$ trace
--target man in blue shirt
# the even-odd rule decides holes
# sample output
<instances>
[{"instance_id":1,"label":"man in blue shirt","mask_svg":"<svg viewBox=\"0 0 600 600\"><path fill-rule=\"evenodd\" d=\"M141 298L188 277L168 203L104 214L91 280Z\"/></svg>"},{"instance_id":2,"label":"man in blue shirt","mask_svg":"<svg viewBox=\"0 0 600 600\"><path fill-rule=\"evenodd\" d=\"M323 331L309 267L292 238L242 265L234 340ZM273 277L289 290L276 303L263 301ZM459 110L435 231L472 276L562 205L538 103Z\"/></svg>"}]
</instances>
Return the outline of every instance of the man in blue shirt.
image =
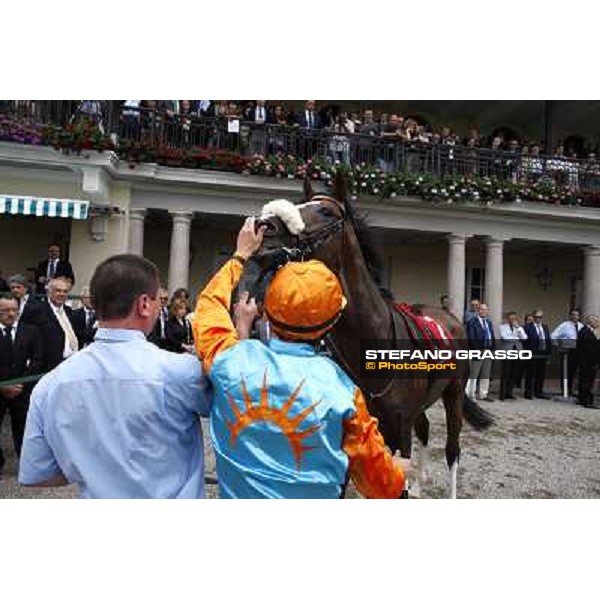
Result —
<instances>
[{"instance_id":1,"label":"man in blue shirt","mask_svg":"<svg viewBox=\"0 0 600 600\"><path fill-rule=\"evenodd\" d=\"M198 415L209 416L209 386L196 356L176 354L161 350L145 339L154 326L160 309L158 269L149 260L133 255L117 255L106 260L97 267L91 282L92 301L99 321L95 342L62 363L40 381L32 394L20 464L19 481L23 485L52 486L78 483L83 498L204 498L203 442Z\"/></svg>"}]
</instances>

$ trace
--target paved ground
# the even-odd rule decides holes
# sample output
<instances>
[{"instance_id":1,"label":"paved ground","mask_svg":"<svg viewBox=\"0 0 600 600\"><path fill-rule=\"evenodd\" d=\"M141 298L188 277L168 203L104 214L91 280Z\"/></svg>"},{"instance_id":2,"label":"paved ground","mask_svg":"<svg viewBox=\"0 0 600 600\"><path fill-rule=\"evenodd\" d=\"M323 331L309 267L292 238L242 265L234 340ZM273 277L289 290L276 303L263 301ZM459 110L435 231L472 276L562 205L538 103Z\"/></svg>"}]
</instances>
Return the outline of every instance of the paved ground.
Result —
<instances>
[{"instance_id":1,"label":"paved ground","mask_svg":"<svg viewBox=\"0 0 600 600\"><path fill-rule=\"evenodd\" d=\"M497 422L494 427L480 434L465 424L461 438L462 456L458 480L459 497L468 498L600 498L600 462L598 458L598 446L600 442L600 412L557 401L531 400L518 399L514 401L485 403L484 407L495 415ZM423 489L422 497L441 498L446 496L448 479L444 456L445 428L443 405L439 402L427 413L432 424L431 445L430 481ZM8 423L5 421L0 441L8 459L4 478L0 483L0 498L77 498L76 486L52 489L21 488L16 482L16 463L10 440ZM207 476L214 477L214 457L207 444ZM207 495L212 498L217 496L216 485L207 485ZM357 497L356 491L349 489L348 497Z\"/></svg>"}]
</instances>

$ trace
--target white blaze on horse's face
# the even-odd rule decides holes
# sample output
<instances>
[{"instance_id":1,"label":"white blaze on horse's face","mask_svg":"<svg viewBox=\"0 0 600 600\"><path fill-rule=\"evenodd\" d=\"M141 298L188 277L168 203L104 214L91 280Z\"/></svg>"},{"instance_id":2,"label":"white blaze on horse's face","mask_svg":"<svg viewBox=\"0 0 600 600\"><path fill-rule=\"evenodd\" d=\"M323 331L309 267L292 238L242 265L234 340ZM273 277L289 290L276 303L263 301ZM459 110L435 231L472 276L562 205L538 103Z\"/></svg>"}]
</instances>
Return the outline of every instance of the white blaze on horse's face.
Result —
<instances>
[{"instance_id":1,"label":"white blaze on horse's face","mask_svg":"<svg viewBox=\"0 0 600 600\"><path fill-rule=\"evenodd\" d=\"M304 231L305 227L305 223L298 206L287 200L283 199L278 199L267 203L262 209L261 214L261 219L268 219L274 217L278 217L285 225L292 235L297 235Z\"/></svg>"}]
</instances>

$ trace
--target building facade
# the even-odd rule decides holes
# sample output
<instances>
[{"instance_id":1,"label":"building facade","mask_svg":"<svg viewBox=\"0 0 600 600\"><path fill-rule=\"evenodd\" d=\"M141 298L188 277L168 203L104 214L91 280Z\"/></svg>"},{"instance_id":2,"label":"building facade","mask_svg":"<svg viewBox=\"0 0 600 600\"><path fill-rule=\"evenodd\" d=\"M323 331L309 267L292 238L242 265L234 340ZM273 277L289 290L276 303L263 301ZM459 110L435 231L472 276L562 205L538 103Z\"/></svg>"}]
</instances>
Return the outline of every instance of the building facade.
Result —
<instances>
[{"instance_id":1,"label":"building facade","mask_svg":"<svg viewBox=\"0 0 600 600\"><path fill-rule=\"evenodd\" d=\"M5 276L18 272L31 275L40 260L45 259L47 244L57 241L67 253L76 274L75 294L88 284L97 263L114 253L131 252L145 256L158 264L163 281L170 291L183 286L197 293L234 248L242 217L259 213L264 203L275 198L301 199L301 181L142 164L130 165L111 152L66 155L47 147L0 143L0 226L0 269ZM529 202L496 205L432 203L413 198L383 200L366 197L357 199L358 208L366 213L384 257L387 282L399 301L439 304L441 293L450 295L452 311L461 316L470 298L480 297L490 305L492 319L498 325L505 310L516 310L521 316L537 307L544 308L549 324L562 320L571 306L578 306L587 314L600 314L600 209L574 206L558 206ZM61 201L82 201L90 205L84 218L57 216L23 214L24 198L35 200L54 199L57 215L61 215Z\"/></svg>"}]
</instances>

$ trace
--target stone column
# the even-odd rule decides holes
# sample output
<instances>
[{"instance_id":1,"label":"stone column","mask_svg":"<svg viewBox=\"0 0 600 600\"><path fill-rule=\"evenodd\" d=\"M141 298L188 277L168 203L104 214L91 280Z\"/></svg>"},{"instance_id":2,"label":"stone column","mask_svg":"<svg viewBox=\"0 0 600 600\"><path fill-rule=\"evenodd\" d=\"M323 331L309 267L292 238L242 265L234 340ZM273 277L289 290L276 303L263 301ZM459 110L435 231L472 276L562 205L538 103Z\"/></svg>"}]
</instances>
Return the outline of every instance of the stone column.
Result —
<instances>
[{"instance_id":1,"label":"stone column","mask_svg":"<svg viewBox=\"0 0 600 600\"><path fill-rule=\"evenodd\" d=\"M449 298L450 311L462 322L465 309L465 284L466 262L466 244L467 236L462 234L450 234L447 236L448 244L447 285L447 291Z\"/></svg>"},{"instance_id":2,"label":"stone column","mask_svg":"<svg viewBox=\"0 0 600 600\"><path fill-rule=\"evenodd\" d=\"M179 287L188 288L189 282L190 235L191 225L193 214L184 212L172 212L173 222L170 251L169 270L168 288L170 295Z\"/></svg>"},{"instance_id":3,"label":"stone column","mask_svg":"<svg viewBox=\"0 0 600 600\"><path fill-rule=\"evenodd\" d=\"M583 316L590 315L600 315L600 245L593 245L584 248L584 266L583 289L582 308Z\"/></svg>"},{"instance_id":4,"label":"stone column","mask_svg":"<svg viewBox=\"0 0 600 600\"><path fill-rule=\"evenodd\" d=\"M505 240L491 237L485 239L486 247L485 288L484 300L489 308L489 316L493 323L496 334L498 333L499 326L502 321L503 307L503 246Z\"/></svg>"},{"instance_id":5,"label":"stone column","mask_svg":"<svg viewBox=\"0 0 600 600\"><path fill-rule=\"evenodd\" d=\"M146 213L145 209L134 209L129 211L129 236L128 249L130 253L143 256L144 242L144 221Z\"/></svg>"}]
</instances>

